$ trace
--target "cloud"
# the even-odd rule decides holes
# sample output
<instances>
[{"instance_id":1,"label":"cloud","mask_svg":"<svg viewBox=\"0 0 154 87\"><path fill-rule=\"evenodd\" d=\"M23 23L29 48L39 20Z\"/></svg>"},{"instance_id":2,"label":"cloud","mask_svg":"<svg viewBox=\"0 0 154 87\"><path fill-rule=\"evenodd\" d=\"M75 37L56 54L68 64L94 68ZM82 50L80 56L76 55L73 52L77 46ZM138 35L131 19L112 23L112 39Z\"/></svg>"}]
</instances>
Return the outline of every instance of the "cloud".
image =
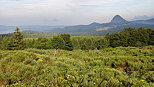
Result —
<instances>
[{"instance_id":1,"label":"cloud","mask_svg":"<svg viewBox=\"0 0 154 87\"><path fill-rule=\"evenodd\" d=\"M136 16L135 15L134 20L146 20L154 17L152 16L142 15L144 16Z\"/></svg>"},{"instance_id":2,"label":"cloud","mask_svg":"<svg viewBox=\"0 0 154 87\"><path fill-rule=\"evenodd\" d=\"M114 15L119 14L123 16L125 16L125 18L130 19L136 16L143 14L148 15L146 16L153 15L154 11L153 12L154 7L152 4L154 1L152 0L0 0L0 24L13 24L11 25L20 24L42 24L57 25L61 25L68 24L66 25L81 24L87 24L90 22L96 21L99 22L108 22Z\"/></svg>"}]
</instances>

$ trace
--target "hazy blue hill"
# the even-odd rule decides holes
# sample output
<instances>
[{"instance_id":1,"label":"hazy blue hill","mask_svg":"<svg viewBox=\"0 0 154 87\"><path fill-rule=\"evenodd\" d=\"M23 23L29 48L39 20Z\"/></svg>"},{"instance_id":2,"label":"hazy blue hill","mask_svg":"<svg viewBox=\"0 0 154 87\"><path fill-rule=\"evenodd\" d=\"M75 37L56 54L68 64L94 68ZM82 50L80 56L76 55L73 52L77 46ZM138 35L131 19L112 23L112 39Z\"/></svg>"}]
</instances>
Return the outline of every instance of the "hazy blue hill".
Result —
<instances>
[{"instance_id":1,"label":"hazy blue hill","mask_svg":"<svg viewBox=\"0 0 154 87\"><path fill-rule=\"evenodd\" d=\"M47 32L35 31L23 31L20 33L22 33L24 38L30 38L34 37L32 38L39 37L52 37L53 35L57 35L58 33ZM13 35L13 33L9 33L7 34L0 34L0 36L5 37L9 37Z\"/></svg>"},{"instance_id":2,"label":"hazy blue hill","mask_svg":"<svg viewBox=\"0 0 154 87\"><path fill-rule=\"evenodd\" d=\"M103 24L97 23L95 22L88 25L82 25L70 26L62 28L50 30L52 32L70 33L73 33L73 35L81 35L85 36L89 35L88 36L94 35L98 36L96 35L103 35L107 33L112 33L121 31L124 28L129 28L127 27L138 28L142 27L146 28L150 28L154 29L154 24L152 24L154 20L154 19L144 20L144 22L140 22L140 20L138 21L133 21L131 22L130 20L130 22L126 20L119 15L115 15L117 16L114 16L112 20L110 21L112 22L106 23L101 23Z\"/></svg>"},{"instance_id":3,"label":"hazy blue hill","mask_svg":"<svg viewBox=\"0 0 154 87\"><path fill-rule=\"evenodd\" d=\"M154 26L154 18L146 20L141 20L133 21L131 22L135 23L148 24L153 24Z\"/></svg>"},{"instance_id":4,"label":"hazy blue hill","mask_svg":"<svg viewBox=\"0 0 154 87\"><path fill-rule=\"evenodd\" d=\"M16 27L14 26L10 26L0 25L0 34L9 33L14 31Z\"/></svg>"},{"instance_id":5,"label":"hazy blue hill","mask_svg":"<svg viewBox=\"0 0 154 87\"><path fill-rule=\"evenodd\" d=\"M127 21L119 15L115 15L117 16L114 16L110 23L113 24L125 24L129 22Z\"/></svg>"},{"instance_id":6,"label":"hazy blue hill","mask_svg":"<svg viewBox=\"0 0 154 87\"><path fill-rule=\"evenodd\" d=\"M94 22L88 25L80 25L72 26L68 26L63 28L59 28L51 30L51 32L56 32L67 33L80 32L88 32L86 31L90 32L88 31L94 31L94 29L96 29L100 24L101 26L101 24Z\"/></svg>"},{"instance_id":7,"label":"hazy blue hill","mask_svg":"<svg viewBox=\"0 0 154 87\"><path fill-rule=\"evenodd\" d=\"M50 35L54 34L54 33L48 34L50 33L46 34L48 33L42 33L45 32L52 32L66 33L70 33L71 35L82 36L98 36L105 35L107 33L112 33L119 32L124 28L132 27L133 28L139 28L141 27L154 29L154 18L146 20L126 21L128 20L126 20L119 15L115 15L117 16L114 16L112 20L110 21L112 22L106 23L100 23L94 22L90 24L86 25L82 25L68 26L55 26L39 25L23 25L18 27L22 30L20 31L26 31L25 33L30 36L30 37L34 36L35 37L39 37L43 36L48 37ZM16 26L6 26L0 25L0 33L6 33L13 32L15 30ZM35 32L34 34L34 31L41 31L39 32ZM28 37L27 35L26 37ZM28 34L27 33L28 31ZM55 33L56 34L58 33Z\"/></svg>"},{"instance_id":8,"label":"hazy blue hill","mask_svg":"<svg viewBox=\"0 0 154 87\"><path fill-rule=\"evenodd\" d=\"M46 32L47 30L51 30L57 28L63 28L65 26L55 26L41 25L20 25L22 26L18 26L20 27L22 31L28 30L37 31L41 31Z\"/></svg>"},{"instance_id":9,"label":"hazy blue hill","mask_svg":"<svg viewBox=\"0 0 154 87\"><path fill-rule=\"evenodd\" d=\"M65 26L55 26L41 25L28 25L14 26L10 26L0 25L0 34L9 33L13 32L16 28L17 27L19 27L21 31L28 31L26 30L37 31L48 32L48 30L51 30L57 28L62 28Z\"/></svg>"}]
</instances>

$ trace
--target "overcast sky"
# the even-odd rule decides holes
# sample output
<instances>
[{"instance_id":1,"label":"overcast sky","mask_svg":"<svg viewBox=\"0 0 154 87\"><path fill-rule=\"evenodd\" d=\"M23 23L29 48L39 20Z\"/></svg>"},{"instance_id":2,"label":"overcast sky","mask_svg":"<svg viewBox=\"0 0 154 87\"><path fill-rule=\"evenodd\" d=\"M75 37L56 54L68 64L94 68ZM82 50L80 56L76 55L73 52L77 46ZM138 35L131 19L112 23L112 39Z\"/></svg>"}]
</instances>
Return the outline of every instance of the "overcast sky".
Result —
<instances>
[{"instance_id":1,"label":"overcast sky","mask_svg":"<svg viewBox=\"0 0 154 87\"><path fill-rule=\"evenodd\" d=\"M102 23L109 22L116 14L120 15L127 20L144 19L148 19L154 17L154 0L0 0L0 25L73 25L84 24L88 24L92 22L97 22Z\"/></svg>"}]
</instances>

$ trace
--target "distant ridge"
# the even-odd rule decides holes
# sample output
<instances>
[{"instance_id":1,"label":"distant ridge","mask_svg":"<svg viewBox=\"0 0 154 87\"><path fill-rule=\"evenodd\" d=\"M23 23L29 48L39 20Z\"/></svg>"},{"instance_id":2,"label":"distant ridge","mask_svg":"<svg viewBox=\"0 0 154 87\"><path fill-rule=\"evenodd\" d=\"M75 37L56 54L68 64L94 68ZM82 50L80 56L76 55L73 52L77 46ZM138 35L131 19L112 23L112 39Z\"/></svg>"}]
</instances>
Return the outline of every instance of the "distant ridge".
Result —
<instances>
[{"instance_id":1,"label":"distant ridge","mask_svg":"<svg viewBox=\"0 0 154 87\"><path fill-rule=\"evenodd\" d=\"M153 18L146 20L142 20L128 21L123 18L119 15L115 15L112 20L108 23L101 23L93 22L87 25L83 25L67 26L45 26L47 25L43 26L37 25L20 26L18 27L22 30L21 31L33 30L32 31L51 32L50 33L52 32L53 34L53 32L57 34L58 33L70 33L71 35L84 36L99 36L104 35L108 33L111 33L120 32L122 29L130 27L133 28L138 28L142 27L145 28L149 28L154 29L154 18ZM15 26L6 26L0 25L0 34L9 33L14 31L15 30ZM39 36L43 34L41 33L39 33ZM31 31L27 32L30 33ZM36 35L37 32L35 32Z\"/></svg>"},{"instance_id":2,"label":"distant ridge","mask_svg":"<svg viewBox=\"0 0 154 87\"><path fill-rule=\"evenodd\" d=\"M115 24L121 24L130 23L127 21L119 15L115 15L117 16L114 16L110 23Z\"/></svg>"}]
</instances>

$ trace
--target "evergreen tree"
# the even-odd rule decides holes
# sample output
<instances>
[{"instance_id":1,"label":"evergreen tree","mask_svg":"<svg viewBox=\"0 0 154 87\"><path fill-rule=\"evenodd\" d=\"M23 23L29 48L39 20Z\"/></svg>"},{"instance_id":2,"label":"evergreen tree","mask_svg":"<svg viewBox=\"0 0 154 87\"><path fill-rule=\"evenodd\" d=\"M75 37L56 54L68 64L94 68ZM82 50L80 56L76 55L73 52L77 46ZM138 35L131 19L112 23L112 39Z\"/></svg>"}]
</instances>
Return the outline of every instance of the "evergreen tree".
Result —
<instances>
[{"instance_id":1,"label":"evergreen tree","mask_svg":"<svg viewBox=\"0 0 154 87\"><path fill-rule=\"evenodd\" d=\"M23 36L19 30L18 26L15 31L13 36L12 36L10 41L9 44L9 48L7 49L12 50L23 50L25 47L25 45L23 41Z\"/></svg>"}]
</instances>

